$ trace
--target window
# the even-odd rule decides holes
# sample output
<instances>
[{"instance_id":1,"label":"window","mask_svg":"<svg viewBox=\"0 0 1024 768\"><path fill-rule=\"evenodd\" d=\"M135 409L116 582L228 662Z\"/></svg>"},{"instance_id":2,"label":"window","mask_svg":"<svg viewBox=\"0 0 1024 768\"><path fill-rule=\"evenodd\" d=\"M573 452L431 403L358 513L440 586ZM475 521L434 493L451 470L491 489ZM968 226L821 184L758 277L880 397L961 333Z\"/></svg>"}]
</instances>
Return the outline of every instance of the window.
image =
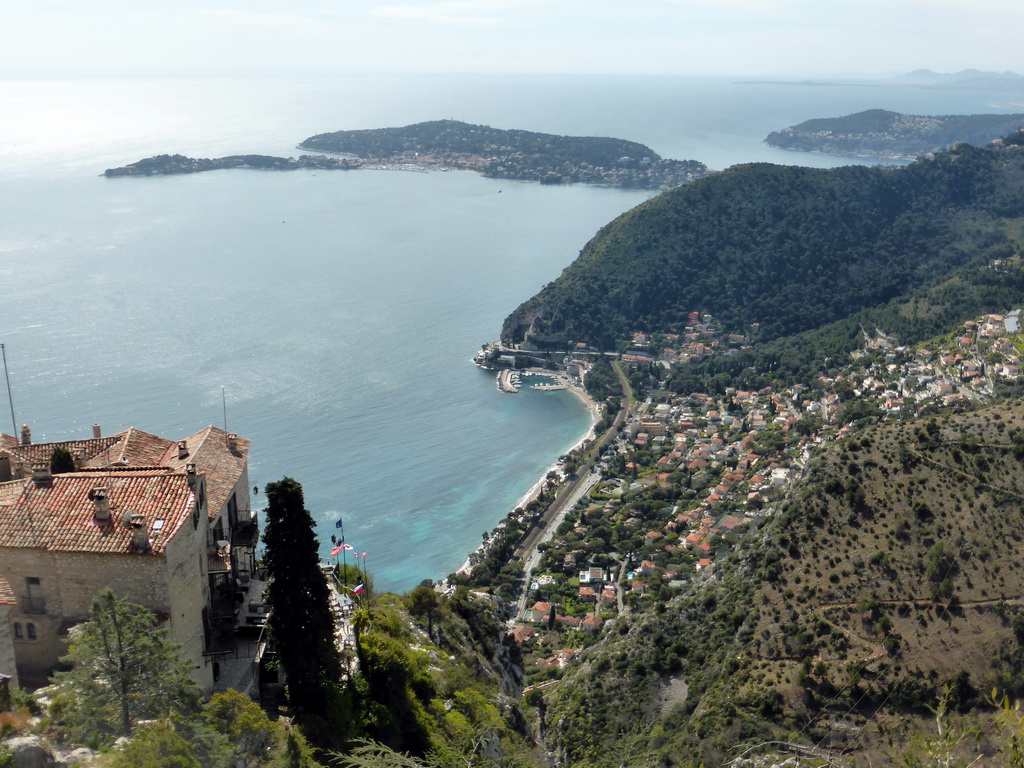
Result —
<instances>
[{"instance_id":1,"label":"window","mask_svg":"<svg viewBox=\"0 0 1024 768\"><path fill-rule=\"evenodd\" d=\"M33 640L37 639L36 630L36 626L32 623L27 623L27 633L28 639Z\"/></svg>"},{"instance_id":2,"label":"window","mask_svg":"<svg viewBox=\"0 0 1024 768\"><path fill-rule=\"evenodd\" d=\"M26 598L23 607L24 613L35 614L41 614L45 613L45 601L41 593L40 579L37 577L25 577L26 591Z\"/></svg>"},{"instance_id":3,"label":"window","mask_svg":"<svg viewBox=\"0 0 1024 768\"><path fill-rule=\"evenodd\" d=\"M14 638L18 640L23 639L23 630L22 626L20 622L16 622L13 624Z\"/></svg>"}]
</instances>

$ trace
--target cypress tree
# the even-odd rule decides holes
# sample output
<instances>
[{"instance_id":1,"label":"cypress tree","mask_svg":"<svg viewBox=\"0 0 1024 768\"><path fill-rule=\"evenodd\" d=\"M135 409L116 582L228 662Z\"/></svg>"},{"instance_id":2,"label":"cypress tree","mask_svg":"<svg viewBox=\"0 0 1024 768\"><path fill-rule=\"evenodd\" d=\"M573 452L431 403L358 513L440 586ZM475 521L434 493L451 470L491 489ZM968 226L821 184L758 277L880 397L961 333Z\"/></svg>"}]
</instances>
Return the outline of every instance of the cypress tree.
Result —
<instances>
[{"instance_id":1,"label":"cypress tree","mask_svg":"<svg viewBox=\"0 0 1024 768\"><path fill-rule=\"evenodd\" d=\"M341 661L335 642L335 628L329 601L329 588L319 564L319 547L311 514L305 509L301 484L287 477L278 482L268 484L265 490L269 505L266 510L265 561L270 579L268 594L271 611L269 622L272 635L288 681L290 699L294 706L310 714L325 716L330 691L340 681Z\"/></svg>"},{"instance_id":2,"label":"cypress tree","mask_svg":"<svg viewBox=\"0 0 1024 768\"><path fill-rule=\"evenodd\" d=\"M53 449L50 459L50 470L52 474L58 474L70 472L74 472L75 468L73 456L67 449L61 446L58 446Z\"/></svg>"}]
</instances>

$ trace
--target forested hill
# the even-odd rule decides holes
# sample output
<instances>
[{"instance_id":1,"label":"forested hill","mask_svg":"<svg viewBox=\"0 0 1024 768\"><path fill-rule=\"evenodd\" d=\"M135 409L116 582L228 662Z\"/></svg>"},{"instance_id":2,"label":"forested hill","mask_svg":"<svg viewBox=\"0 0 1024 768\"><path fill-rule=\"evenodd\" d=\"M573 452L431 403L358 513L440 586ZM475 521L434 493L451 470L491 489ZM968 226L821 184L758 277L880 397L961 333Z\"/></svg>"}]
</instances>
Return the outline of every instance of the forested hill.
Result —
<instances>
[{"instance_id":1,"label":"forested hill","mask_svg":"<svg viewBox=\"0 0 1024 768\"><path fill-rule=\"evenodd\" d=\"M508 130L450 120L437 120L401 127L361 130L345 130L316 135L304 140L300 147L307 150L345 153L386 162L443 163L456 168L476 170L489 177L540 181L549 183L578 182L645 188L671 188L708 172L706 166L698 161L664 159L643 144L614 138L553 135L522 130Z\"/></svg>"},{"instance_id":2,"label":"forested hill","mask_svg":"<svg viewBox=\"0 0 1024 768\"><path fill-rule=\"evenodd\" d=\"M926 116L910 115L879 109L873 109L841 117L813 119L769 134L764 143L780 148L852 156L912 159L925 153L942 150L959 141L981 145L1024 127L1024 114L993 114Z\"/></svg>"},{"instance_id":3,"label":"forested hill","mask_svg":"<svg viewBox=\"0 0 1024 768\"><path fill-rule=\"evenodd\" d=\"M539 346L560 346L571 339L611 350L635 331L682 331L690 311L710 311L724 328L742 332L758 322L762 341L794 334L881 304L950 274L986 249L1014 239L1016 222L1024 213L1024 136L1016 133L997 146L978 148L965 144L902 168L846 167L826 170L758 164L738 166L656 197L619 217L599 231L562 275L514 311L504 322L501 337L507 344L530 340Z\"/></svg>"}]
</instances>

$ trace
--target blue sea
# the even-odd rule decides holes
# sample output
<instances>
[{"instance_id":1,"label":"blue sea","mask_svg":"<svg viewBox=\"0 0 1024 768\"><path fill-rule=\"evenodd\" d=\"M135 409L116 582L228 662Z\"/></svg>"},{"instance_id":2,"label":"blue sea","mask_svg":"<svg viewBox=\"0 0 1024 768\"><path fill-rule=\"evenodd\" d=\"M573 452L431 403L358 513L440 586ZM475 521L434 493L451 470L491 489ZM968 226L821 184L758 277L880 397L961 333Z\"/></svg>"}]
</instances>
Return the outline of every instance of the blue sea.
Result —
<instances>
[{"instance_id":1,"label":"blue sea","mask_svg":"<svg viewBox=\"0 0 1024 768\"><path fill-rule=\"evenodd\" d=\"M504 316L561 272L600 226L649 197L646 192L488 180L469 173L225 171L188 176L105 179L101 171L162 152L207 157L244 153L295 155L302 138L332 130L392 126L442 118L561 134L613 136L643 142L665 157L698 159L719 170L744 161L826 166L863 161L778 151L759 143L768 132L803 120L879 107L920 114L1024 111L1024 93L929 89L879 84L795 85L674 77L419 75L0 80L0 308L0 342L5 343L16 422L30 424L36 442L86 437L97 422L107 435L132 425L174 439L215 423L226 427L253 440L249 471L256 486L290 475L302 483L326 555L340 517L349 543L364 552L379 588L401 591L452 572L557 459L587 432L592 422L581 402L566 392L499 394L492 375L469 362L482 343L496 339ZM13 431L4 390L0 431Z\"/></svg>"}]
</instances>

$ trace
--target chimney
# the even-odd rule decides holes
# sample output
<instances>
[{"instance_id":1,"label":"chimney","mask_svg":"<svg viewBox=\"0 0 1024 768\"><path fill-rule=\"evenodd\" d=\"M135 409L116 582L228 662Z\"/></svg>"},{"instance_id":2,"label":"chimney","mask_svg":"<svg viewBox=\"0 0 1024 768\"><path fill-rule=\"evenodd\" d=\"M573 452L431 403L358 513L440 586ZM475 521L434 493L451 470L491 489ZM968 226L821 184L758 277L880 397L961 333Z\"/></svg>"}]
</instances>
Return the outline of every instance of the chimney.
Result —
<instances>
[{"instance_id":1,"label":"chimney","mask_svg":"<svg viewBox=\"0 0 1024 768\"><path fill-rule=\"evenodd\" d=\"M145 516L138 513L132 513L130 520L130 527L132 531L132 547L133 551L140 554L149 551L150 545Z\"/></svg>"},{"instance_id":2,"label":"chimney","mask_svg":"<svg viewBox=\"0 0 1024 768\"><path fill-rule=\"evenodd\" d=\"M97 439L101 437L101 428L99 424L93 424L92 427L92 434L94 439Z\"/></svg>"},{"instance_id":3,"label":"chimney","mask_svg":"<svg viewBox=\"0 0 1024 768\"><path fill-rule=\"evenodd\" d=\"M238 435L235 433L228 433L226 439L229 450L233 452L237 450Z\"/></svg>"},{"instance_id":4,"label":"chimney","mask_svg":"<svg viewBox=\"0 0 1024 768\"><path fill-rule=\"evenodd\" d=\"M193 461L186 465L186 476L189 488L193 489L195 488L197 472L196 465Z\"/></svg>"},{"instance_id":5,"label":"chimney","mask_svg":"<svg viewBox=\"0 0 1024 768\"><path fill-rule=\"evenodd\" d=\"M21 445L32 445L31 431L27 424L23 424L21 430Z\"/></svg>"},{"instance_id":6,"label":"chimney","mask_svg":"<svg viewBox=\"0 0 1024 768\"><path fill-rule=\"evenodd\" d=\"M94 502L94 515L97 520L108 520L110 517L110 508L107 489L103 487L97 487L90 490L89 497Z\"/></svg>"},{"instance_id":7,"label":"chimney","mask_svg":"<svg viewBox=\"0 0 1024 768\"><path fill-rule=\"evenodd\" d=\"M32 480L35 485L40 486L48 486L52 484L52 476L49 464L45 462L39 462L32 465Z\"/></svg>"},{"instance_id":8,"label":"chimney","mask_svg":"<svg viewBox=\"0 0 1024 768\"><path fill-rule=\"evenodd\" d=\"M182 440L177 443L178 455L178 459L182 460L188 457L189 453L186 441Z\"/></svg>"}]
</instances>

